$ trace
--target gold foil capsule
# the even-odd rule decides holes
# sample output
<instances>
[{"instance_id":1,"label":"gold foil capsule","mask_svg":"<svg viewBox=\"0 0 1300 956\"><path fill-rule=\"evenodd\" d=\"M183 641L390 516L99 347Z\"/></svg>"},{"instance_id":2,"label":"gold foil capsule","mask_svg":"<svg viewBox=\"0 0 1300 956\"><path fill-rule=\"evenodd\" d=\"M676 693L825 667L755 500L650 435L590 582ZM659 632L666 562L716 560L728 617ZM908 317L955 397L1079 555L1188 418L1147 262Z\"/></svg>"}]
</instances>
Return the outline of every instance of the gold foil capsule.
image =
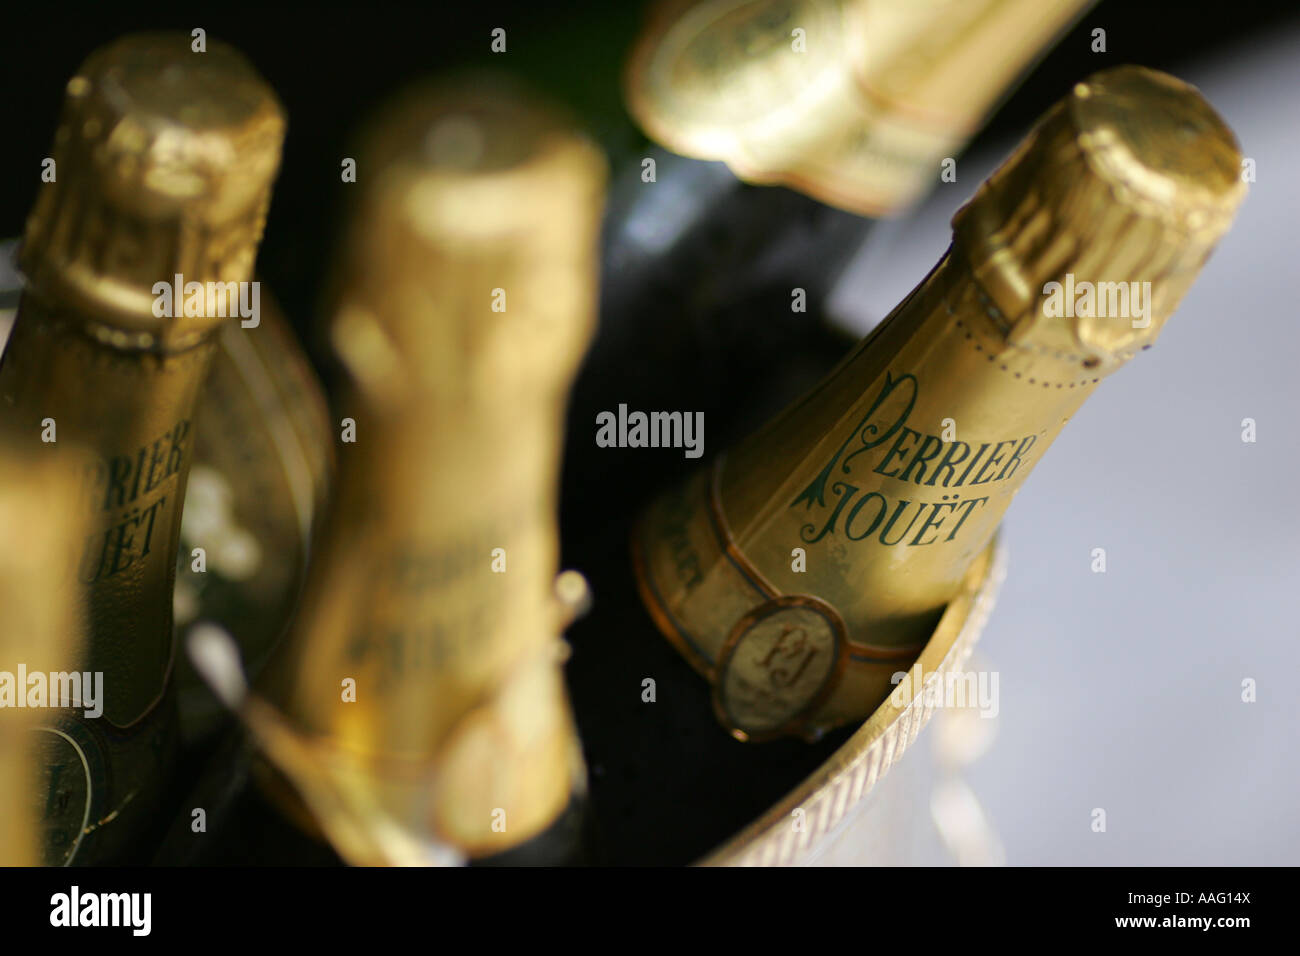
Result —
<instances>
[{"instance_id":1,"label":"gold foil capsule","mask_svg":"<svg viewBox=\"0 0 1300 956\"><path fill-rule=\"evenodd\" d=\"M629 110L650 136L670 149L695 158L725 161L737 176L752 183L788 185L824 202L868 216L891 215L911 204L941 175L941 162L956 155L1027 66L1090 4L1085 0L666 0L655 8L629 60L625 84Z\"/></svg>"}]
</instances>

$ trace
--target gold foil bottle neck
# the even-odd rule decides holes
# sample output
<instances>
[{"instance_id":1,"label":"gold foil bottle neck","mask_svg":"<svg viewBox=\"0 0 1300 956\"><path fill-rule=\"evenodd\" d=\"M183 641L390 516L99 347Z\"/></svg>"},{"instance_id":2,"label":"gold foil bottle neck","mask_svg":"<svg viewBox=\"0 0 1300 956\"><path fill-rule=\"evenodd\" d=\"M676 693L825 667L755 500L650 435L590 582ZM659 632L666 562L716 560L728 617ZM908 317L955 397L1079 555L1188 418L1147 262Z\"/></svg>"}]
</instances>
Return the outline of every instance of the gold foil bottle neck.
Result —
<instances>
[{"instance_id":1,"label":"gold foil bottle neck","mask_svg":"<svg viewBox=\"0 0 1300 956\"><path fill-rule=\"evenodd\" d=\"M43 184L27 227L20 263L34 290L45 299L94 318L100 338L123 347L185 347L219 324L220 317L184 315L183 303L173 303L175 317L155 315L157 282L243 282L250 279L286 128L283 111L273 92L241 54L218 41L209 41L205 52L194 52L188 34L130 34L92 54L69 82L53 149L54 181Z\"/></svg>"},{"instance_id":2,"label":"gold foil bottle neck","mask_svg":"<svg viewBox=\"0 0 1300 956\"><path fill-rule=\"evenodd\" d=\"M377 117L358 154L359 199L343 260L342 291L331 335L336 347L365 392L375 401L402 402L412 389L481 398L500 391L502 383L566 386L594 329L594 251L603 201L604 159L589 141L573 133L565 118L493 78L474 83L413 91Z\"/></svg>"},{"instance_id":3,"label":"gold foil bottle neck","mask_svg":"<svg viewBox=\"0 0 1300 956\"><path fill-rule=\"evenodd\" d=\"M1092 0L666 0L656 5L630 56L624 84L629 111L651 137L674 151L699 159L724 160L737 176L749 182L790 186L831 205L869 216L898 214L940 179L941 163L954 157L1028 65Z\"/></svg>"},{"instance_id":4,"label":"gold foil bottle neck","mask_svg":"<svg viewBox=\"0 0 1300 956\"><path fill-rule=\"evenodd\" d=\"M954 251L966 259L1014 344L1083 356L1092 366L1108 372L1154 341L1234 216L1247 188L1241 177L1241 156L1234 134L1195 88L1164 73L1127 65L1099 73L1078 84L1040 122L1032 134L953 217ZM1093 281L1075 286L1075 274Z\"/></svg>"}]
</instances>

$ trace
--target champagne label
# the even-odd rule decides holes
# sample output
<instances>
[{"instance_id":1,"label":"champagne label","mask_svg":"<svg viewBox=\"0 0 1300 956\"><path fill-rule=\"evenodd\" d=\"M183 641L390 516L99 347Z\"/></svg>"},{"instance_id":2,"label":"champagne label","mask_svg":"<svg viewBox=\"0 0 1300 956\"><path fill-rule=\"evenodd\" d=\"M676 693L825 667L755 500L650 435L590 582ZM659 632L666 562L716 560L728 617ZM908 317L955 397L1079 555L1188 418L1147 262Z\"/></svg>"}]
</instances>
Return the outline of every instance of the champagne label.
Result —
<instances>
[{"instance_id":1,"label":"champagne label","mask_svg":"<svg viewBox=\"0 0 1300 956\"><path fill-rule=\"evenodd\" d=\"M887 691L892 674L909 666L920 645L884 647L853 639L843 616L834 605L804 590L781 591L738 545L723 517L717 490L721 466L705 471L653 502L632 536L633 561L642 600L661 631L714 687L714 709L721 723L741 740L760 740L797 733L813 740L836 721L829 717L863 695L878 701Z\"/></svg>"},{"instance_id":2,"label":"champagne label","mask_svg":"<svg viewBox=\"0 0 1300 956\"><path fill-rule=\"evenodd\" d=\"M981 315L979 292L963 262L949 260L848 359L840 374L868 383L855 398L821 387L762 432L650 506L633 539L641 595L661 629L714 685L717 716L736 736L751 740L795 733L814 738L824 728L866 714L890 691L892 675L909 667L974 559L986 548L1006 507L1048 444L1097 380L1067 361L1009 347L996 319Z\"/></svg>"},{"instance_id":3,"label":"champagne label","mask_svg":"<svg viewBox=\"0 0 1300 956\"><path fill-rule=\"evenodd\" d=\"M742 729L750 739L796 729L800 721L832 691L847 661L848 648L844 622L833 608L815 598L804 596L775 597L741 618L721 649L717 671L715 702L724 725Z\"/></svg>"},{"instance_id":4,"label":"champagne label","mask_svg":"<svg viewBox=\"0 0 1300 956\"><path fill-rule=\"evenodd\" d=\"M916 376L906 372L895 378L888 373L870 407L823 468L791 504L792 509L805 511L813 519L799 528L799 538L812 545L832 534L853 542L869 541L884 546L918 547L954 541L973 512L988 505L991 495L963 495L956 489L1009 480L1026 462L1037 435L995 442L980 442L975 452L971 443L921 433L905 425L917 403L919 386ZM917 486L904 492L909 497L887 496L878 490L868 490L841 477L853 474L854 458L873 451L875 467L867 471L873 460L857 463L865 484L877 481L874 475ZM953 489L952 494L941 494L941 500L927 500L926 488Z\"/></svg>"},{"instance_id":5,"label":"champagne label","mask_svg":"<svg viewBox=\"0 0 1300 956\"><path fill-rule=\"evenodd\" d=\"M24 300L0 366L0 393L7 402L6 430L28 446L38 446L44 434L73 449L80 462L81 505L87 528L78 557L68 571L84 587L89 638L86 670L104 672L104 719L117 728L129 728L148 715L164 696L173 664L172 597L182 506L194 442L191 411L213 350L210 342L170 356L122 352L96 342L31 298Z\"/></svg>"},{"instance_id":6,"label":"champagne label","mask_svg":"<svg viewBox=\"0 0 1300 956\"><path fill-rule=\"evenodd\" d=\"M158 542L154 535L160 512L165 516L168 497L166 485L175 485L168 480L181 473L189 443L190 420L182 419L169 428L161 437L139 448L135 453L97 460L88 470L90 499L95 511L108 518L108 526L90 536L80 564L79 577L86 584L93 585L145 564Z\"/></svg>"}]
</instances>

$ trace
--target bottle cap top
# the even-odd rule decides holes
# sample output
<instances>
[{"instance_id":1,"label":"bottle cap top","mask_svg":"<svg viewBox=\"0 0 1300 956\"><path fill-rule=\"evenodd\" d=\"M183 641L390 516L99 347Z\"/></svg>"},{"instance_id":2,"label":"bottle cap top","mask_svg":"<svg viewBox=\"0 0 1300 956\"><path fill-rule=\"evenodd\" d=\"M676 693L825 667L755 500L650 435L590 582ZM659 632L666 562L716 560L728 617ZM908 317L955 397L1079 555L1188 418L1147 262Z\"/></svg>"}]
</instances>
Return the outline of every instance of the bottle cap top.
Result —
<instances>
[{"instance_id":1,"label":"bottle cap top","mask_svg":"<svg viewBox=\"0 0 1300 956\"><path fill-rule=\"evenodd\" d=\"M493 80L412 91L377 118L358 153L358 205L347 240L331 338L344 361L369 392L403 394L412 386L481 395L497 392L502 382L567 381L594 330L597 264L595 258L604 193L605 163L597 150L559 117Z\"/></svg>"},{"instance_id":2,"label":"bottle cap top","mask_svg":"<svg viewBox=\"0 0 1300 956\"><path fill-rule=\"evenodd\" d=\"M219 324L224 315L186 315L185 301L175 301L175 282L224 283L249 281L286 129L283 111L273 92L240 53L218 41L207 41L205 52L195 52L189 35L153 33L127 36L93 53L68 83L62 116L53 145L53 179L44 185L28 221L21 264L30 282L48 301L94 318L93 333L111 344L127 347L185 347ZM153 287L160 282L172 287L173 301L160 301ZM212 309L205 294L202 311L232 313L229 302Z\"/></svg>"},{"instance_id":3,"label":"bottle cap top","mask_svg":"<svg viewBox=\"0 0 1300 956\"><path fill-rule=\"evenodd\" d=\"M1246 191L1239 149L1233 133L1195 88L1159 71L1127 66L1101 72L1078 84L1041 121L1032 134L953 217L954 251L967 260L1011 342L1040 351L1083 357L1090 367L1114 368L1154 340L1230 224Z\"/></svg>"}]
</instances>

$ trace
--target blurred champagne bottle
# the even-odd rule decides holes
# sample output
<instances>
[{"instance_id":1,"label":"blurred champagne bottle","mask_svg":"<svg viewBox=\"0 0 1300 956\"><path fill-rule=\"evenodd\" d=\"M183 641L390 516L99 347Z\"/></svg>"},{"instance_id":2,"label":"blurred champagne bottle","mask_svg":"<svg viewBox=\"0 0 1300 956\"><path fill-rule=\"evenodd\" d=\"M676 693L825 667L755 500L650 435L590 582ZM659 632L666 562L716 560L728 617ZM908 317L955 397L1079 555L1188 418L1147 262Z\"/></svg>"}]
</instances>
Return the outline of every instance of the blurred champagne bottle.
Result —
<instances>
[{"instance_id":1,"label":"blurred champagne bottle","mask_svg":"<svg viewBox=\"0 0 1300 956\"><path fill-rule=\"evenodd\" d=\"M217 42L196 53L187 34L130 35L92 54L70 83L45 182L27 226L19 264L27 282L0 369L3 427L16 445L65 440L86 449L83 493L95 516L77 570L87 588L87 670L104 673L105 699L102 719L80 721L93 810L89 827L47 820L46 862L94 863L147 860L177 750L172 604L182 505L194 442L195 407L222 323L257 303L252 267L284 135L283 114L272 92L238 53ZM72 765L49 777L61 787L83 769Z\"/></svg>"},{"instance_id":2,"label":"blurred champagne bottle","mask_svg":"<svg viewBox=\"0 0 1300 956\"><path fill-rule=\"evenodd\" d=\"M1028 139L955 216L953 246L920 286L822 383L755 435L652 505L632 545L643 599L660 630L713 685L718 718L741 740L820 732L868 716L890 691L893 675L910 667L975 558L984 551L1016 492L1072 415L1101 380L1152 344L1232 220L1245 191L1235 137L1196 90L1165 74L1130 66L1093 75L1048 113Z\"/></svg>"},{"instance_id":3,"label":"blurred champagne bottle","mask_svg":"<svg viewBox=\"0 0 1300 956\"><path fill-rule=\"evenodd\" d=\"M244 712L278 772L237 767L246 757L230 752L216 761L173 830L167 862L218 862L240 853L241 834L271 830L262 797L231 779L258 780L279 812L328 838L344 861L357 864L424 863L460 858L494 862L553 863L573 861L586 778L563 683L561 634L582 595L581 579L557 573L556 493L567 389L594 327L597 237L604 184L604 163L594 148L533 102L485 80L477 84L413 92L378 118L358 162L358 206L346 239L330 338L350 382L340 401L339 489L290 638L266 674L266 691L284 713L264 736L258 697ZM206 834L186 826L197 807L207 810ZM282 838L275 852L301 852Z\"/></svg>"},{"instance_id":4,"label":"blurred champagne bottle","mask_svg":"<svg viewBox=\"0 0 1300 956\"><path fill-rule=\"evenodd\" d=\"M53 836L75 840L91 823L95 797L79 751L79 719L92 704L94 689L85 685L79 669L82 651L79 584L72 572L85 536L85 510L74 464L67 461L56 446L16 449L0 441L0 534L6 542L22 541L22 547L0 548L0 695L0 866L28 866L40 864L44 850L42 821L70 821L69 827L55 825ZM77 772L65 782L50 777L64 770ZM61 708L65 686L71 707ZM59 849L71 855L76 845Z\"/></svg>"}]
</instances>

